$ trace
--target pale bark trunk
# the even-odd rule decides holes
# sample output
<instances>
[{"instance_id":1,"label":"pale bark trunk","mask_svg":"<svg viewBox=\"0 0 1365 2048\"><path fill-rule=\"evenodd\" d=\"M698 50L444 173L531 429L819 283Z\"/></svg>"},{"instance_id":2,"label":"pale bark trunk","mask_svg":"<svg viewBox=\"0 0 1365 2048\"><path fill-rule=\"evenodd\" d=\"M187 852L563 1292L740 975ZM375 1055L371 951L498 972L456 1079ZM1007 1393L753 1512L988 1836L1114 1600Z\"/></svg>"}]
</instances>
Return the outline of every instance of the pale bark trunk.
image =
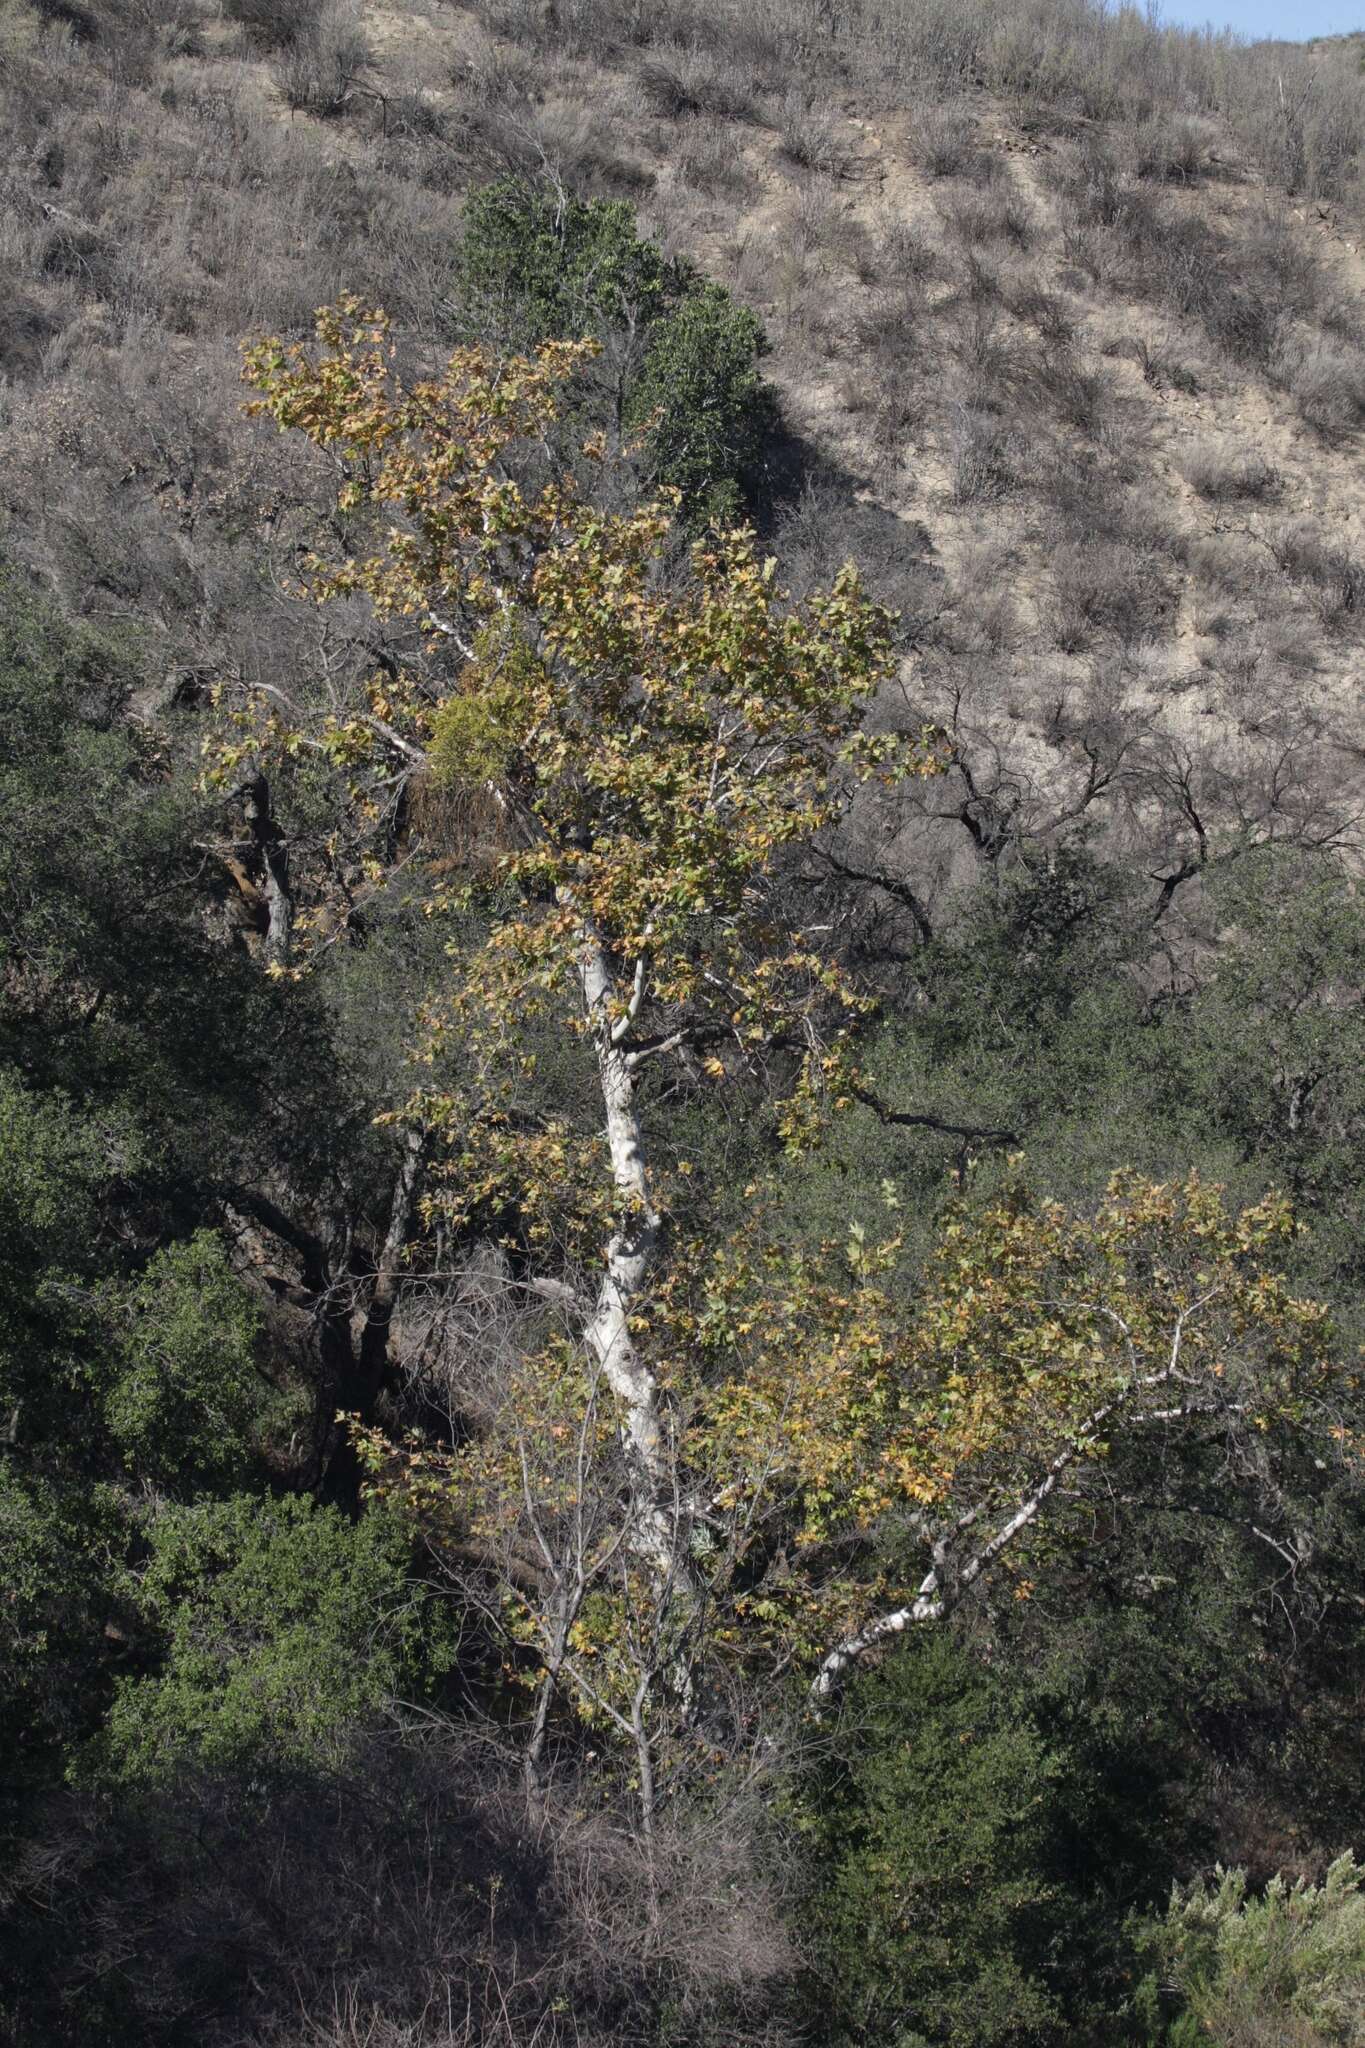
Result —
<instances>
[{"instance_id":1,"label":"pale bark trunk","mask_svg":"<svg viewBox=\"0 0 1365 2048\"><path fill-rule=\"evenodd\" d=\"M626 1416L623 1433L637 1488L649 1498L655 1517L662 1517L669 1479L668 1449L656 1378L638 1351L630 1325L657 1251L661 1220L652 1203L632 1077L625 1049L615 1040L610 1005L612 981L604 947L595 934L585 933L580 949L579 969L585 1012L595 1039L612 1177L624 1214L607 1247L605 1272L583 1337Z\"/></svg>"}]
</instances>

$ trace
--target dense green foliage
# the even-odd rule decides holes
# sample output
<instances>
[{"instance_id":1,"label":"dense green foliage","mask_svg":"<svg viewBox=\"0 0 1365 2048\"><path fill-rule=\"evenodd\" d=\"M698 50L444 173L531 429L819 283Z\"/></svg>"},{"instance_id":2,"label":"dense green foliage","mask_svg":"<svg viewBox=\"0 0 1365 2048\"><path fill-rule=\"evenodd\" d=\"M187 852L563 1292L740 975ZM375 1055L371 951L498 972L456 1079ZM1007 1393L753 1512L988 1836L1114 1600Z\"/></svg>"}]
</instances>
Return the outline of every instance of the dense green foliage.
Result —
<instances>
[{"instance_id":1,"label":"dense green foliage","mask_svg":"<svg viewBox=\"0 0 1365 2048\"><path fill-rule=\"evenodd\" d=\"M472 192L466 203L456 274L462 316L472 330L514 350L591 334L606 344L589 413L642 440L644 482L678 490L688 522L695 526L736 518L759 488L777 419L775 398L758 370L768 345L757 316L681 259L667 259L655 241L639 234L634 211L625 200L587 200L511 178Z\"/></svg>"},{"instance_id":2,"label":"dense green foliage","mask_svg":"<svg viewBox=\"0 0 1365 2048\"><path fill-rule=\"evenodd\" d=\"M823 1830L815 1858L824 1885L812 1912L819 1934L819 1984L840 2042L942 2043L947 2048L998 2048L1055 2039L1063 2018L1057 1981L1080 1961L1073 1948L1085 1908L1068 1883L1064 1816L1070 1786L1067 1760L1050 1747L1024 1704L950 1645L936 1642L895 1660L880 1679L861 1689L840 1770L822 1804Z\"/></svg>"},{"instance_id":3,"label":"dense green foliage","mask_svg":"<svg viewBox=\"0 0 1365 2048\"><path fill-rule=\"evenodd\" d=\"M132 1596L140 1620L159 1644L153 1675L122 1681L115 1695L101 1748L119 1776L163 1776L185 1762L238 1770L339 1760L349 1734L394 1697L424 1690L420 1665L440 1657L439 1623L406 1587L407 1549L399 1531L374 1514L354 1527L334 1510L299 1500L235 1496L162 1512L148 1530L148 1556L138 1564Z\"/></svg>"}]
</instances>

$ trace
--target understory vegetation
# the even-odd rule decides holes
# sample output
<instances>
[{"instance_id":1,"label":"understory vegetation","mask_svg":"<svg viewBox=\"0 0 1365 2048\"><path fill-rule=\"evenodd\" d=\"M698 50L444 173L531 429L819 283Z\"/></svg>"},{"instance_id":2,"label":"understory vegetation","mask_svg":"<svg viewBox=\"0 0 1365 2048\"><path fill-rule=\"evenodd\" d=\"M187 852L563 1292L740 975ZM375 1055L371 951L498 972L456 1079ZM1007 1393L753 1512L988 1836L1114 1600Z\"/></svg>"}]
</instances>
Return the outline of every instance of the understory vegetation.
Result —
<instances>
[{"instance_id":1,"label":"understory vegetation","mask_svg":"<svg viewBox=\"0 0 1365 2048\"><path fill-rule=\"evenodd\" d=\"M1358 342L1365 92L1356 46L1249 46L1077 1L400 0L0 0L0 97L7 126L0 336L0 1684L0 2036L25 2048L1344 2048L1365 2041L1365 1251L1365 900L1359 882L1365 357Z\"/></svg>"}]
</instances>

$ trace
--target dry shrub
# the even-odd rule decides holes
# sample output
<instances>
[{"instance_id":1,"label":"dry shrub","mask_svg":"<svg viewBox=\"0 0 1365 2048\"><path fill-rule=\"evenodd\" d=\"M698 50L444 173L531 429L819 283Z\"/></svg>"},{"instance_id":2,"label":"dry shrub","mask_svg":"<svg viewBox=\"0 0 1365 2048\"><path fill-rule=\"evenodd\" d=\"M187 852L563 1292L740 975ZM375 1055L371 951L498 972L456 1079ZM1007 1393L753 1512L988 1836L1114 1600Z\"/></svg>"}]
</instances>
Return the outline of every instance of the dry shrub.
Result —
<instances>
[{"instance_id":1,"label":"dry shrub","mask_svg":"<svg viewBox=\"0 0 1365 2048\"><path fill-rule=\"evenodd\" d=\"M1125 183L1120 163L1104 142L1089 135L1073 154L1059 158L1049 167L1049 176L1068 200L1076 221L1087 226L1112 227L1119 223L1125 207Z\"/></svg>"},{"instance_id":2,"label":"dry shrub","mask_svg":"<svg viewBox=\"0 0 1365 2048\"><path fill-rule=\"evenodd\" d=\"M942 607L943 572L935 560L929 534L919 522L904 519L869 497L852 495L847 479L822 472L807 477L798 496L781 511L775 538L787 584L797 596L827 585L848 558L855 559L878 600L899 610L903 626L913 631Z\"/></svg>"},{"instance_id":3,"label":"dry shrub","mask_svg":"<svg viewBox=\"0 0 1365 2048\"><path fill-rule=\"evenodd\" d=\"M943 221L967 248L994 242L1005 242L1021 250L1030 248L1036 227L1031 211L1019 195L1006 189L993 188L960 196L941 208Z\"/></svg>"},{"instance_id":4,"label":"dry shrub","mask_svg":"<svg viewBox=\"0 0 1365 2048\"><path fill-rule=\"evenodd\" d=\"M521 47L605 63L658 41L671 40L675 33L674 10L641 0L480 0L477 11L490 30Z\"/></svg>"},{"instance_id":5,"label":"dry shrub","mask_svg":"<svg viewBox=\"0 0 1365 2048\"><path fill-rule=\"evenodd\" d=\"M1273 369L1277 379L1289 392L1306 422L1327 439L1338 439L1356 431L1365 420L1365 352L1318 336L1295 335L1285 341L1278 353Z\"/></svg>"},{"instance_id":6,"label":"dry shrub","mask_svg":"<svg viewBox=\"0 0 1365 2048\"><path fill-rule=\"evenodd\" d=\"M958 504L982 503L1005 497L1019 485L1028 467L1029 445L1023 434L991 410L962 403L955 408L950 443L950 473L952 498Z\"/></svg>"},{"instance_id":7,"label":"dry shrub","mask_svg":"<svg viewBox=\"0 0 1365 2048\"><path fill-rule=\"evenodd\" d=\"M1287 193L1321 197L1342 193L1347 188L1358 164L1365 135L1360 78L1341 65L1324 62L1309 52L1299 53L1277 42L1253 45L1225 75L1223 111L1248 152L1263 166L1270 180Z\"/></svg>"},{"instance_id":8,"label":"dry shrub","mask_svg":"<svg viewBox=\"0 0 1365 2048\"><path fill-rule=\"evenodd\" d=\"M724 54L701 48L668 47L643 62L639 74L647 105L656 113L673 120L705 115L723 121L747 121L755 118L761 81L750 71L728 59Z\"/></svg>"},{"instance_id":9,"label":"dry shrub","mask_svg":"<svg viewBox=\"0 0 1365 2048\"><path fill-rule=\"evenodd\" d=\"M717 119L703 118L690 122L675 146L673 158L676 173L681 182L697 191L712 195L722 193L737 197L751 189L753 178L732 123Z\"/></svg>"},{"instance_id":10,"label":"dry shrub","mask_svg":"<svg viewBox=\"0 0 1365 2048\"><path fill-rule=\"evenodd\" d=\"M1067 425L1091 436L1098 432L1105 419L1108 395L1102 375L1083 366L1069 346L1039 347L1020 367L1016 381L1021 397L1031 405L1042 406Z\"/></svg>"},{"instance_id":11,"label":"dry shrub","mask_svg":"<svg viewBox=\"0 0 1365 2048\"><path fill-rule=\"evenodd\" d=\"M778 109L777 124L780 150L786 159L801 168L834 172L842 168L847 154L840 146L838 125L825 110L820 98L810 98L800 93L787 93Z\"/></svg>"},{"instance_id":12,"label":"dry shrub","mask_svg":"<svg viewBox=\"0 0 1365 2048\"><path fill-rule=\"evenodd\" d=\"M616 130L609 114L598 105L556 102L509 122L510 165L533 177L548 167L566 188L584 196L638 197L654 188L654 172L637 160L623 155L616 146Z\"/></svg>"},{"instance_id":13,"label":"dry shrub","mask_svg":"<svg viewBox=\"0 0 1365 2048\"><path fill-rule=\"evenodd\" d=\"M349 108L370 64L370 53L355 0L326 0L314 26L293 41L274 67L275 82L290 110L309 113L319 118L333 118Z\"/></svg>"},{"instance_id":14,"label":"dry shrub","mask_svg":"<svg viewBox=\"0 0 1365 2048\"><path fill-rule=\"evenodd\" d=\"M923 231L903 222L895 222L883 232L877 242L877 266L880 273L922 284L932 281L941 273L942 261L938 249Z\"/></svg>"},{"instance_id":15,"label":"dry shrub","mask_svg":"<svg viewBox=\"0 0 1365 2048\"><path fill-rule=\"evenodd\" d=\"M912 282L875 289L858 311L853 334L863 360L859 369L883 380L906 379L912 369L911 352L916 346L916 335L923 316L923 294Z\"/></svg>"},{"instance_id":16,"label":"dry shrub","mask_svg":"<svg viewBox=\"0 0 1365 2048\"><path fill-rule=\"evenodd\" d=\"M437 142L446 140L449 125L445 109L419 86L411 86L387 95L383 117L386 137L392 141Z\"/></svg>"},{"instance_id":17,"label":"dry shrub","mask_svg":"<svg viewBox=\"0 0 1365 2048\"><path fill-rule=\"evenodd\" d=\"M1018 568L1007 546L977 539L966 544L950 577L948 602L955 624L954 646L967 651L982 649L992 654L1005 652L1016 639L1018 620L1012 591Z\"/></svg>"},{"instance_id":18,"label":"dry shrub","mask_svg":"<svg viewBox=\"0 0 1365 2048\"><path fill-rule=\"evenodd\" d=\"M78 222L57 220L50 225L42 239L37 266L41 276L52 279L69 279L78 283L84 292L98 296L108 295L117 264L117 253L106 238L94 228Z\"/></svg>"},{"instance_id":19,"label":"dry shrub","mask_svg":"<svg viewBox=\"0 0 1365 2048\"><path fill-rule=\"evenodd\" d=\"M1285 574L1310 588L1317 614L1325 625L1334 630L1357 618L1365 608L1365 564L1324 540L1317 529L1301 521L1278 534L1273 542L1276 558Z\"/></svg>"},{"instance_id":20,"label":"dry shrub","mask_svg":"<svg viewBox=\"0 0 1365 2048\"><path fill-rule=\"evenodd\" d=\"M1322 649L1318 633L1309 621L1295 617L1269 622L1264 629L1264 642L1266 654L1277 667L1291 674L1312 674L1322 666Z\"/></svg>"},{"instance_id":21,"label":"dry shrub","mask_svg":"<svg viewBox=\"0 0 1365 2048\"><path fill-rule=\"evenodd\" d=\"M1265 581L1265 553L1247 541L1220 534L1206 537L1197 537L1189 543L1186 559L1191 575L1204 587L1230 598L1247 598Z\"/></svg>"},{"instance_id":22,"label":"dry shrub","mask_svg":"<svg viewBox=\"0 0 1365 2048\"><path fill-rule=\"evenodd\" d=\"M1157 392L1172 390L1196 396L1201 388L1200 374L1188 362L1172 353L1168 345L1155 345L1144 339L1134 343L1135 355L1146 383Z\"/></svg>"},{"instance_id":23,"label":"dry shrub","mask_svg":"<svg viewBox=\"0 0 1365 2048\"><path fill-rule=\"evenodd\" d=\"M911 143L914 162L933 178L960 178L979 183L988 183L1002 171L999 160L981 145L974 122L963 110L950 108L927 108L913 122Z\"/></svg>"},{"instance_id":24,"label":"dry shrub","mask_svg":"<svg viewBox=\"0 0 1365 2048\"><path fill-rule=\"evenodd\" d=\"M19 379L31 377L40 371L47 346L62 327L60 318L49 309L7 283L0 296L0 376Z\"/></svg>"},{"instance_id":25,"label":"dry shrub","mask_svg":"<svg viewBox=\"0 0 1365 2048\"><path fill-rule=\"evenodd\" d=\"M522 110L530 105L539 74L532 54L516 45L496 43L474 32L462 39L448 72L449 82L471 116L481 107Z\"/></svg>"},{"instance_id":26,"label":"dry shrub","mask_svg":"<svg viewBox=\"0 0 1365 2048\"><path fill-rule=\"evenodd\" d=\"M1085 221L1069 210L1064 210L1062 217L1062 251L1066 268L1062 274L1062 282L1072 289L1101 286L1114 268L1114 254L1111 240L1101 228Z\"/></svg>"},{"instance_id":27,"label":"dry shrub","mask_svg":"<svg viewBox=\"0 0 1365 2048\"><path fill-rule=\"evenodd\" d=\"M977 288L957 308L957 317L946 343L947 350L978 397L986 393L993 403L1011 390L1017 357L1015 341L1002 325L999 307L985 289ZM972 282L978 288L984 283L979 272Z\"/></svg>"},{"instance_id":28,"label":"dry shrub","mask_svg":"<svg viewBox=\"0 0 1365 2048\"><path fill-rule=\"evenodd\" d=\"M1067 541L1051 557L1054 590L1053 629L1056 646L1067 654L1086 651L1101 637L1111 637L1128 647L1156 637L1169 620L1174 598L1168 578L1151 552L1124 540Z\"/></svg>"},{"instance_id":29,"label":"dry shrub","mask_svg":"<svg viewBox=\"0 0 1365 2048\"><path fill-rule=\"evenodd\" d=\"M1245 500L1266 501L1278 497L1283 489L1283 478L1271 463L1240 448L1211 441L1200 441L1187 451L1180 465L1185 480L1198 495L1214 502Z\"/></svg>"},{"instance_id":30,"label":"dry shrub","mask_svg":"<svg viewBox=\"0 0 1365 2048\"><path fill-rule=\"evenodd\" d=\"M1209 170L1217 131L1206 121L1188 117L1157 115L1142 123L1134 134L1133 161L1135 174L1140 179L1162 182L1194 183Z\"/></svg>"},{"instance_id":31,"label":"dry shrub","mask_svg":"<svg viewBox=\"0 0 1365 2048\"><path fill-rule=\"evenodd\" d=\"M661 2008L670 2010L681 2037L744 2041L777 2000L792 1965L779 1894L758 1863L769 1825L754 1758L729 1797L721 1773L706 1812L689 1812L681 1801L660 1818L648 1858L610 1802L587 1820L593 1793L566 1774L531 1812L520 1776L500 1755L451 1731L360 1740L349 1763L329 1775L249 1778L194 1769L118 1802L67 1797L50 1811L45 1839L6 1868L5 1906L43 1960L21 1992L20 2038L74 2041L66 2013L91 2008L111 1972L125 1978L120 2038L255 2048L379 2042L422 2048L581 2048L584 2042L657 2039Z\"/></svg>"},{"instance_id":32,"label":"dry shrub","mask_svg":"<svg viewBox=\"0 0 1365 2048\"><path fill-rule=\"evenodd\" d=\"M268 49L288 49L311 34L318 25L325 0L224 0L225 11L229 19L246 29L254 41Z\"/></svg>"},{"instance_id":33,"label":"dry shrub","mask_svg":"<svg viewBox=\"0 0 1365 2048\"><path fill-rule=\"evenodd\" d=\"M1063 349L1074 339L1075 323L1066 302L1056 294L1030 280L1007 289L1004 295L1006 305L1013 316L1023 324L1033 327L1043 341Z\"/></svg>"}]
</instances>

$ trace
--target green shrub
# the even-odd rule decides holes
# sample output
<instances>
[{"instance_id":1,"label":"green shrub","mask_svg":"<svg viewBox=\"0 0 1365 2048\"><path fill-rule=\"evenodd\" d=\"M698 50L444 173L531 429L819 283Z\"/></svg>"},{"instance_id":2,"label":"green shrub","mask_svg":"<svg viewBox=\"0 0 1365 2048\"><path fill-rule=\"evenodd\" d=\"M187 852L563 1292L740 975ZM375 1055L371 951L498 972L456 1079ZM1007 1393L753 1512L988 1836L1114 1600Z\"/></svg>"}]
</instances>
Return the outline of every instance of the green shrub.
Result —
<instances>
[{"instance_id":1,"label":"green shrub","mask_svg":"<svg viewBox=\"0 0 1365 2048\"><path fill-rule=\"evenodd\" d=\"M438 1614L408 1583L408 1547L391 1520L379 1511L355 1523L306 1499L238 1496L163 1512L151 1526L151 1555L137 1578L137 1600L148 1628L161 1647L159 1671L120 1684L101 1746L101 1763L117 1777L154 1777L184 1762L240 1768L271 1762L324 1765L342 1755L347 1741L404 1684L421 1689L423 1661L443 1639Z\"/></svg>"},{"instance_id":2,"label":"green shrub","mask_svg":"<svg viewBox=\"0 0 1365 2048\"><path fill-rule=\"evenodd\" d=\"M240 1478L248 1461L251 1428L268 1390L255 1369L254 1350L261 1314L248 1288L232 1271L219 1239L203 1231L156 1254L139 1283L122 1299L121 1370L106 1400L106 1416L112 1435L132 1470L165 1484Z\"/></svg>"},{"instance_id":3,"label":"green shrub","mask_svg":"<svg viewBox=\"0 0 1365 2048\"><path fill-rule=\"evenodd\" d=\"M667 262L657 244L638 235L633 209L626 201L580 200L509 177L474 191L465 204L456 278L464 316L516 347L533 346L546 340L574 338L629 316L648 327L682 291L682 272Z\"/></svg>"},{"instance_id":4,"label":"green shrub","mask_svg":"<svg viewBox=\"0 0 1365 2048\"><path fill-rule=\"evenodd\" d=\"M1136 2003L1150 2044L1213 2044L1213 2048L1318 2048L1318 2044L1357 2044L1365 2036L1365 1874L1348 1851L1332 1864L1321 1887L1276 1877L1259 1898L1248 1898L1245 1872L1218 1868L1212 1883L1200 1881L1174 1892L1164 1919L1149 1923L1144 1943L1152 1969L1139 1988Z\"/></svg>"},{"instance_id":5,"label":"green shrub","mask_svg":"<svg viewBox=\"0 0 1365 2048\"><path fill-rule=\"evenodd\" d=\"M809 1917L816 2004L829 2016L832 2043L885 2043L887 2048L1015 2048L1058 2040L1062 2013L1052 1985L1052 1957L1071 1905L1059 1877L1054 1790L1064 1764L1011 1693L946 1640L934 1637L911 1644L857 1691L849 1724L812 1800L819 1878Z\"/></svg>"},{"instance_id":6,"label":"green shrub","mask_svg":"<svg viewBox=\"0 0 1365 2048\"><path fill-rule=\"evenodd\" d=\"M689 291L675 310L652 331L641 376L629 400L628 417L642 423L656 416L649 435L652 465L657 481L680 490L692 522L733 520L741 514L744 485L756 473L766 438L775 426L776 405L757 368L767 346L759 320L719 286L708 282Z\"/></svg>"},{"instance_id":7,"label":"green shrub","mask_svg":"<svg viewBox=\"0 0 1365 2048\"><path fill-rule=\"evenodd\" d=\"M634 210L624 201L580 200L508 177L472 193L466 205L456 280L463 322L503 347L527 348L549 339L600 336L606 345L596 409L613 414L626 431L640 436L648 480L681 492L684 516L692 527L740 517L777 417L774 396L758 372L768 345L758 318L685 263L668 260L656 242L638 235Z\"/></svg>"}]
</instances>

